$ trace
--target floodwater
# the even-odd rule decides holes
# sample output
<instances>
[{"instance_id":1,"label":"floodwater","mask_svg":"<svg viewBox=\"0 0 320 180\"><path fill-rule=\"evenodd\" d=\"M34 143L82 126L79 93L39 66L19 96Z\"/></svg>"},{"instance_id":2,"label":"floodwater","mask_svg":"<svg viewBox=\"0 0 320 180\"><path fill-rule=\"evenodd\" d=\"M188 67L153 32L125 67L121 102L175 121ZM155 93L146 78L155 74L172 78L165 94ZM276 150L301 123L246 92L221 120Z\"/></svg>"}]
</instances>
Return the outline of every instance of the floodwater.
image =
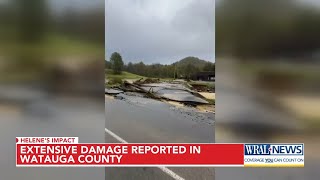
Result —
<instances>
[{"instance_id":1,"label":"floodwater","mask_svg":"<svg viewBox=\"0 0 320 180\"><path fill-rule=\"evenodd\" d=\"M125 140L130 143L213 143L215 139L214 126L214 113L199 113L196 109L189 107L178 107L156 100L134 95L120 94L114 99L107 95L105 99L106 107L106 128L110 130ZM171 179L169 176L157 168L107 168L106 173L106 179L163 179ZM173 171L185 179L214 179L214 172L213 168L169 168ZM106 142L116 142L118 141L106 133Z\"/></svg>"}]
</instances>

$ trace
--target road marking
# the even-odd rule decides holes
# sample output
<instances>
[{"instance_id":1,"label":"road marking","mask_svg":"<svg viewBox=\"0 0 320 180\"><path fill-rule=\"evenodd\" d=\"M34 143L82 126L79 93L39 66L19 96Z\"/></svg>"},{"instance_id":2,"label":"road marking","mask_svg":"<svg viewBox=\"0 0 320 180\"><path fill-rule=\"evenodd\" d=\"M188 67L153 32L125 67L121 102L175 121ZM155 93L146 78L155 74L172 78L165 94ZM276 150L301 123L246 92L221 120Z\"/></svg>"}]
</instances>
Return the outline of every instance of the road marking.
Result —
<instances>
[{"instance_id":1,"label":"road marking","mask_svg":"<svg viewBox=\"0 0 320 180\"><path fill-rule=\"evenodd\" d=\"M171 177L176 180L186 180L174 172L169 169L165 167L159 166L158 168ZM122 143L129 143L111 131L109 129L105 128L105 132L107 133L117 140Z\"/></svg>"},{"instance_id":2,"label":"road marking","mask_svg":"<svg viewBox=\"0 0 320 180\"><path fill-rule=\"evenodd\" d=\"M185 180L185 179L178 175L176 173L165 167L163 167L159 166L161 167L157 167L168 175L172 177L173 179L178 180Z\"/></svg>"},{"instance_id":3,"label":"road marking","mask_svg":"<svg viewBox=\"0 0 320 180\"><path fill-rule=\"evenodd\" d=\"M125 143L129 143L123 139L111 131L106 128L105 127L105 131L114 138L120 142Z\"/></svg>"}]
</instances>

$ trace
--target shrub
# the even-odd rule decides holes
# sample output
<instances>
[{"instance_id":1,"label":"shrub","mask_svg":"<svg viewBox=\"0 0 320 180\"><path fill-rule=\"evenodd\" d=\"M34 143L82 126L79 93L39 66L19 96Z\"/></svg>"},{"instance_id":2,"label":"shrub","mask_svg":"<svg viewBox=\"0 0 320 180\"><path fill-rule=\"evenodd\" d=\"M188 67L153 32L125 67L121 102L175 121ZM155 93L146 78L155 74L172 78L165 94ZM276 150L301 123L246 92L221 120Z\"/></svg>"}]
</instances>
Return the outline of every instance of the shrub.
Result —
<instances>
[{"instance_id":1,"label":"shrub","mask_svg":"<svg viewBox=\"0 0 320 180\"><path fill-rule=\"evenodd\" d=\"M122 84L122 78L118 77L113 77L115 78L111 78L109 81L109 84Z\"/></svg>"}]
</instances>

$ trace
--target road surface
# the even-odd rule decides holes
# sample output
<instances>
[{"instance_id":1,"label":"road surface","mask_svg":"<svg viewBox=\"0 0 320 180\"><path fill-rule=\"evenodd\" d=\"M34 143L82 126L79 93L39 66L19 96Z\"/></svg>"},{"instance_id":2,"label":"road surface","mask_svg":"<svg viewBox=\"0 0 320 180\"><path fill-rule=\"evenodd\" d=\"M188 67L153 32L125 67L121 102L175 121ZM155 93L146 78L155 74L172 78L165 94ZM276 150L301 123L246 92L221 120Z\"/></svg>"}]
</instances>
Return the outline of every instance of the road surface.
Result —
<instances>
[{"instance_id":1,"label":"road surface","mask_svg":"<svg viewBox=\"0 0 320 180\"><path fill-rule=\"evenodd\" d=\"M23 100L15 99L11 102L10 98L0 102L0 140L1 144L0 149L0 179L7 180L53 180L60 179L73 180L88 179L92 180L109 179L136 179L140 180L147 179L173 179L174 175L178 175L186 179L213 179L213 170L209 168L172 168L168 169L150 168L58 168L15 168L15 137L20 136L66 136L79 137L80 142L92 143L115 142L119 142L105 132L105 127L109 128L123 138L129 142L212 142L214 138L213 124L205 118L205 116L192 119L193 113L186 114L177 110L168 108L168 105L160 104L155 105L157 108L153 111L145 107L141 107L139 103L134 103L138 106L129 105L124 109L118 109L119 106L104 102L104 100L98 101L84 98L80 99L76 98L52 96L42 95L33 100L34 96L25 99L23 95ZM128 103L118 99L116 104ZM22 94L28 90L20 89ZM169 176L170 172L175 173Z\"/></svg>"},{"instance_id":2,"label":"road surface","mask_svg":"<svg viewBox=\"0 0 320 180\"><path fill-rule=\"evenodd\" d=\"M0 140L1 144L0 149L0 180L78 180L82 179L97 180L101 180L105 178L105 168L15 168L15 137L20 136L45 136L49 137L56 136L64 136L79 137L80 142L95 143L99 142L104 143L104 127L105 123L104 100L98 102L88 99L60 98L56 96L54 98L42 99L32 102L19 104L16 100L15 103L5 102L0 102Z\"/></svg>"},{"instance_id":3,"label":"road surface","mask_svg":"<svg viewBox=\"0 0 320 180\"><path fill-rule=\"evenodd\" d=\"M214 142L214 115L211 113L201 114L178 109L170 105L155 100L136 97L125 97L130 100L119 100L106 97L106 142L111 143L117 143L123 140L130 143L210 143ZM214 180L214 168L169 168L163 169L155 167L142 168L138 168L106 168L106 179L119 180L147 180L151 179L168 180L176 179L197 180Z\"/></svg>"}]
</instances>

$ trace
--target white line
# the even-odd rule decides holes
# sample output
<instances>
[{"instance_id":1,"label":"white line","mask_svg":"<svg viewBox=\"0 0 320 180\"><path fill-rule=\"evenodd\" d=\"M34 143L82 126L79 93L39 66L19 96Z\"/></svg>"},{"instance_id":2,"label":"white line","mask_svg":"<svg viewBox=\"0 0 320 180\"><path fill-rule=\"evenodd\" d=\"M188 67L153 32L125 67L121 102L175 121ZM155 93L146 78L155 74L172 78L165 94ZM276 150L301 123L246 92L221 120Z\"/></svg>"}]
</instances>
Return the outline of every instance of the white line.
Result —
<instances>
[{"instance_id":1,"label":"white line","mask_svg":"<svg viewBox=\"0 0 320 180\"><path fill-rule=\"evenodd\" d=\"M158 168L171 177L176 180L186 180L174 172L169 169L165 167L158 167ZM110 135L119 141L123 143L129 143L111 131L106 128L105 127L105 131Z\"/></svg>"},{"instance_id":2,"label":"white line","mask_svg":"<svg viewBox=\"0 0 320 180\"><path fill-rule=\"evenodd\" d=\"M173 178L173 179L178 180L185 180L185 179L178 175L176 173L165 167L157 167L167 174Z\"/></svg>"},{"instance_id":3,"label":"white line","mask_svg":"<svg viewBox=\"0 0 320 180\"><path fill-rule=\"evenodd\" d=\"M119 141L123 143L129 143L123 139L111 131L106 128L105 127L105 131L114 138Z\"/></svg>"}]
</instances>

